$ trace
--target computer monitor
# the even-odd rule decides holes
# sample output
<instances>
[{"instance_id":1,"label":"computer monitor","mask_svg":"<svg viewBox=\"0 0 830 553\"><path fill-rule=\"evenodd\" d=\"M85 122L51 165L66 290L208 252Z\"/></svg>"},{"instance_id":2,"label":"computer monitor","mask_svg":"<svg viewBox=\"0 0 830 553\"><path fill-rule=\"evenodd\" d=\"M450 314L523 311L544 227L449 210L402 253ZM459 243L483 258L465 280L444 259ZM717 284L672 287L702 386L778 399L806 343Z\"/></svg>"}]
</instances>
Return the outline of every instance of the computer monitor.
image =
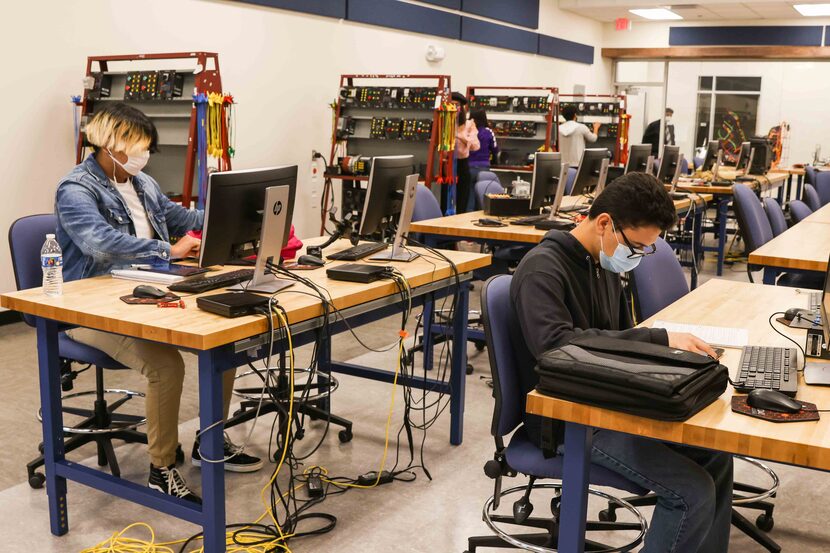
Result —
<instances>
[{"instance_id":1,"label":"computer monitor","mask_svg":"<svg viewBox=\"0 0 830 553\"><path fill-rule=\"evenodd\" d=\"M828 348L830 344L830 264L825 274L824 283L819 303L819 310L821 322L821 330L814 327L808 328L805 349L806 357L813 358L818 358L826 360L830 359L830 352ZM804 379L807 384L814 385L830 385L830 363L822 362L823 363L806 362L804 368Z\"/></svg>"},{"instance_id":2,"label":"computer monitor","mask_svg":"<svg viewBox=\"0 0 830 553\"><path fill-rule=\"evenodd\" d=\"M597 195L601 192L605 185L609 161L609 153L607 149L603 148L585 149L582 154L571 194L573 196L583 195L593 191Z\"/></svg>"},{"instance_id":3,"label":"computer monitor","mask_svg":"<svg viewBox=\"0 0 830 553\"><path fill-rule=\"evenodd\" d=\"M530 196L530 210L537 213L543 206L551 206L552 212L559 206L555 204L557 195L561 203L560 188L564 189L564 184L567 179L568 164L563 164L561 160L561 153L555 152L538 152L535 156L535 160L532 177Z\"/></svg>"},{"instance_id":4,"label":"computer monitor","mask_svg":"<svg viewBox=\"0 0 830 553\"><path fill-rule=\"evenodd\" d=\"M651 144L637 144L630 147L628 160L625 169L625 173L634 172L643 172L651 174L652 168L654 161L654 157L651 153L652 148Z\"/></svg>"},{"instance_id":5,"label":"computer monitor","mask_svg":"<svg viewBox=\"0 0 830 553\"><path fill-rule=\"evenodd\" d=\"M751 159L748 165L747 174L758 175L765 175L769 170L771 166L771 150L769 142L766 138L761 137L750 138L751 154Z\"/></svg>"},{"instance_id":6,"label":"computer monitor","mask_svg":"<svg viewBox=\"0 0 830 553\"><path fill-rule=\"evenodd\" d=\"M674 195L678 194L687 195L686 193L677 193L677 186L681 175L684 158L684 154L680 154L678 161L676 164L671 182L670 195ZM673 198L676 196L672 196Z\"/></svg>"},{"instance_id":7,"label":"computer monitor","mask_svg":"<svg viewBox=\"0 0 830 553\"><path fill-rule=\"evenodd\" d=\"M717 140L713 140L708 143L706 154L701 169L703 171L712 171L714 168L718 160L718 155L722 148L720 142Z\"/></svg>"},{"instance_id":8,"label":"computer monitor","mask_svg":"<svg viewBox=\"0 0 830 553\"><path fill-rule=\"evenodd\" d=\"M293 166L212 173L209 177L199 262L200 267L241 263L245 257L256 254L257 260L254 279L242 284L243 289L272 293L291 284L276 279L267 274L266 262L279 263L279 252L286 245L289 236L295 198L298 167Z\"/></svg>"},{"instance_id":9,"label":"computer monitor","mask_svg":"<svg viewBox=\"0 0 830 553\"><path fill-rule=\"evenodd\" d=\"M402 156L385 156L373 158L358 233L361 237L370 237L380 232L385 240L385 234L395 225L395 217L399 215L401 211L407 176L417 172L414 167L414 155L404 155Z\"/></svg>"},{"instance_id":10,"label":"computer monitor","mask_svg":"<svg viewBox=\"0 0 830 553\"><path fill-rule=\"evenodd\" d=\"M675 174L680 164L680 160L681 158L678 146L665 145L657 174L658 181L665 184L671 184Z\"/></svg>"},{"instance_id":11,"label":"computer monitor","mask_svg":"<svg viewBox=\"0 0 830 553\"><path fill-rule=\"evenodd\" d=\"M418 186L419 174L411 174L406 177L403 201L402 199L401 209L396 231L391 250L382 252L369 259L373 260L403 261L408 263L421 255L405 248L405 240L409 233L409 229L414 209L417 187Z\"/></svg>"},{"instance_id":12,"label":"computer monitor","mask_svg":"<svg viewBox=\"0 0 830 553\"><path fill-rule=\"evenodd\" d=\"M738 158L736 164L736 171L740 171L745 170L749 167L750 156L751 150L751 142L742 142Z\"/></svg>"}]
</instances>

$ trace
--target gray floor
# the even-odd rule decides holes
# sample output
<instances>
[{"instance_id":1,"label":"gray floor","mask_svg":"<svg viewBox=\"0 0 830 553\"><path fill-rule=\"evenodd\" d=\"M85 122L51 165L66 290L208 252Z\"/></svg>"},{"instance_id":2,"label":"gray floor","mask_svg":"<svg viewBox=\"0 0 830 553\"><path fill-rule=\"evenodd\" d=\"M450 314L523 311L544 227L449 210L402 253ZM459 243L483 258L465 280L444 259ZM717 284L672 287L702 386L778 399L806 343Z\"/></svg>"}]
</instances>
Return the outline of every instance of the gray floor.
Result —
<instances>
[{"instance_id":1,"label":"gray floor","mask_svg":"<svg viewBox=\"0 0 830 553\"><path fill-rule=\"evenodd\" d=\"M314 510L337 515L338 525L331 534L291 541L292 552L463 551L468 535L488 534L481 520L481 507L492 492L492 483L480 469L492 457L493 443L488 431L492 406L491 391L482 377L490 372L486 356L470 348L470 359L476 370L467 380L464 444L458 448L448 445L449 416L445 413L427 436L424 459L433 478L430 482L420 470L415 483L398 482L372 490L356 490L328 499ZM5 450L0 460L0 538L6 551L68 552L92 546L134 522L146 522L154 528L158 541L187 537L196 531L195 527L70 482L69 503L70 534L58 539L49 533L45 490L31 490L25 480L25 464L35 453L41 430L34 414L38 404L34 332L21 324L0 327L3 350L2 372L4 385L0 390L0 438ZM354 476L379 467L391 386L344 377L333 401L334 411L355 421L355 440L340 445L335 432L328 433L321 448L307 463L325 466L331 475ZM830 475L785 466L775 466L782 480L773 535L787 551L807 552L827 550L830 539L826 519L830 509L821 503L830 491ZM270 479L273 464L255 474L228 474L228 522L250 522L264 512L258 491ZM188 454L196 426L195 359L189 355L187 386L181 411L180 437ZM351 337L343 334L335 340L334 357L387 368L393 366L395 355L368 353ZM143 446L124 446L117 450L124 477L140 483L145 480L148 462ZM397 318L359 329L360 336L374 348L394 341ZM270 417L258 424L250 450L264 457L268 445ZM141 377L128 372L107 372L107 384L142 389ZM732 551L762 551L741 534L733 530ZM312 423L299 449L310 447L321 437L322 423ZM91 388L91 373L85 373L75 382L76 390ZM198 471L186 463L184 476L198 488ZM739 465L738 476L745 481L757 481L755 473ZM544 513L548 501L540 494L533 497L537 513ZM241 441L250 427L244 426L231 429L234 440ZM724 276L744 280L745 274L738 265ZM72 456L79 461L95 453L89 448ZM394 420L399 422L402 402L398 392ZM713 273L712 264L706 264L703 281ZM522 484L523 479L506 480L505 486ZM300 366L308 354L307 349L297 355ZM591 509L599 509L601 504L592 500Z\"/></svg>"}]
</instances>

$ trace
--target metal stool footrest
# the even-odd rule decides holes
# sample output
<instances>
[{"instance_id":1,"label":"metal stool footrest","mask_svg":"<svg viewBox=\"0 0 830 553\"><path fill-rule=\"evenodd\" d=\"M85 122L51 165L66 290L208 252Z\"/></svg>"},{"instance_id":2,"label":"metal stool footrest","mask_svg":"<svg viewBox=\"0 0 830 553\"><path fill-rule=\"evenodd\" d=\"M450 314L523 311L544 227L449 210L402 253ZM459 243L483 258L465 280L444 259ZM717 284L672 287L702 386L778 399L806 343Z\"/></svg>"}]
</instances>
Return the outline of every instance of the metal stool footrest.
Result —
<instances>
[{"instance_id":1,"label":"metal stool footrest","mask_svg":"<svg viewBox=\"0 0 830 553\"><path fill-rule=\"evenodd\" d=\"M118 422L114 421L106 428L85 427L81 428L66 426L63 427L63 432L70 434L108 434L128 430L134 430L146 423L146 418L141 418L133 422ZM125 398L122 403L136 397L145 398L145 393L122 389L104 389L104 395L120 395ZM62 401L79 397L90 396L96 396L98 391L92 390L73 393L62 396ZM42 409L38 408L37 417L40 422L42 422Z\"/></svg>"},{"instance_id":2,"label":"metal stool footrest","mask_svg":"<svg viewBox=\"0 0 830 553\"><path fill-rule=\"evenodd\" d=\"M608 502L616 504L620 508L624 508L635 516L637 524L640 528L639 533L635 539L629 543L622 546L603 549L594 553L625 553L640 545L643 541L648 527L647 520L634 506L622 499L610 495L589 486L589 494L599 497ZM493 533L506 542L516 548L535 553L557 553L557 550L524 542L514 537L500 528L492 521L491 516L495 515L491 510L495 500L495 496L491 496L485 504L482 512L483 520ZM518 493L523 494L527 492L527 486L518 486L502 491L499 495L500 499L512 494ZM533 489L552 489L561 491L562 483L533 484Z\"/></svg>"},{"instance_id":3,"label":"metal stool footrest","mask_svg":"<svg viewBox=\"0 0 830 553\"><path fill-rule=\"evenodd\" d=\"M765 473L771 480L772 484L762 492L754 495L743 495L733 494L733 505L738 505L757 502L765 500L776 496L780 482L778 475L768 466L764 463L756 459L736 455L734 459L739 459L756 467Z\"/></svg>"},{"instance_id":4,"label":"metal stool footrest","mask_svg":"<svg viewBox=\"0 0 830 553\"><path fill-rule=\"evenodd\" d=\"M329 397L339 386L339 381L332 375L315 369L314 371L308 368L295 368L295 399L311 402ZM248 388L234 389L233 394L248 401L257 402L261 399L270 400L271 396L262 387L256 388L252 386ZM279 368L260 369L259 374L267 372L269 379L279 372ZM238 380L258 373L252 369L237 375L234 379ZM297 382L298 377L306 374L308 379L305 384ZM306 397L304 390L310 387L317 390L316 396L310 392ZM315 376L323 382L312 383L310 377ZM276 389L276 381L274 377L271 386ZM299 389L304 391L296 391Z\"/></svg>"}]
</instances>

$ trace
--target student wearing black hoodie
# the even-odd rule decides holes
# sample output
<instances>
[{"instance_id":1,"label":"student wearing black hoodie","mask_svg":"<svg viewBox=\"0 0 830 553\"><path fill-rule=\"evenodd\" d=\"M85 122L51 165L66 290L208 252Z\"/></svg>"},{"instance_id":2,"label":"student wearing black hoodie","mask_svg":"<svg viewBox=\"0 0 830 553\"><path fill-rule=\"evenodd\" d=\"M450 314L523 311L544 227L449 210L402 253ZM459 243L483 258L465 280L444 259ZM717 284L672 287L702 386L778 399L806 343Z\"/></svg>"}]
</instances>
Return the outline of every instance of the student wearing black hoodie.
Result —
<instances>
[{"instance_id":1,"label":"student wearing black hoodie","mask_svg":"<svg viewBox=\"0 0 830 553\"><path fill-rule=\"evenodd\" d=\"M690 334L666 332L662 329L633 328L630 311L622 291L620 275L633 269L642 257L653 252L656 238L675 223L676 217L674 205L664 188L653 176L630 172L605 189L591 206L588 217L571 232L551 231L520 263L514 274L510 292L518 325L513 327L513 343L526 345L517 352L520 368L520 380L525 391L531 391L539 380L533 367L544 352L564 345L577 336L588 334L651 342L713 356L717 356L709 345ZM656 493L658 500L642 553L719 553L728 551L732 495L732 458L729 454L670 444L600 429L594 434L592 462L603 466ZM551 453L561 448L562 424L526 414L524 427L531 438Z\"/></svg>"}]
</instances>

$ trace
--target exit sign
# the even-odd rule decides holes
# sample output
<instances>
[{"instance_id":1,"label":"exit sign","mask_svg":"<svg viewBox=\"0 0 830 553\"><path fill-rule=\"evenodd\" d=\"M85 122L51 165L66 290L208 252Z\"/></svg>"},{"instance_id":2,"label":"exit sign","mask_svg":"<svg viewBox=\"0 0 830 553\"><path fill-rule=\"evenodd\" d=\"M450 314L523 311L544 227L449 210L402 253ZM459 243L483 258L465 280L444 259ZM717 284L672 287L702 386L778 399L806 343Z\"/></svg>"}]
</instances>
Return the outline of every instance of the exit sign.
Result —
<instances>
[{"instance_id":1,"label":"exit sign","mask_svg":"<svg viewBox=\"0 0 830 553\"><path fill-rule=\"evenodd\" d=\"M631 29L631 21L627 18L617 18L615 21L615 27L617 31L626 31Z\"/></svg>"}]
</instances>

